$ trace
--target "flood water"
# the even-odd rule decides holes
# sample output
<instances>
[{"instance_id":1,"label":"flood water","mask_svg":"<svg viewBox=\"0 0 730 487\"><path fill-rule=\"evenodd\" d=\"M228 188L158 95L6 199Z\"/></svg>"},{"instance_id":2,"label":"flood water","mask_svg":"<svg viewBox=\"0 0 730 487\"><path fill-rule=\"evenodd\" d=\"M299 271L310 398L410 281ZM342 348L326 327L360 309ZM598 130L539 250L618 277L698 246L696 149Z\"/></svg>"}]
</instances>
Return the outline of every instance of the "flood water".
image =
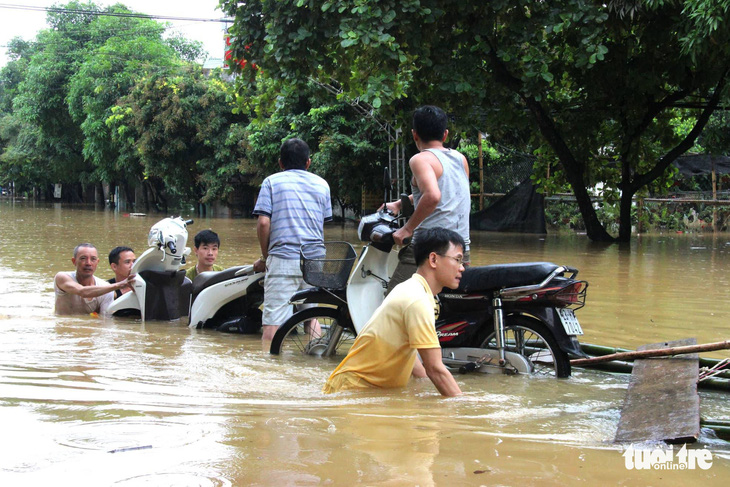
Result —
<instances>
[{"instance_id":1,"label":"flood water","mask_svg":"<svg viewBox=\"0 0 730 487\"><path fill-rule=\"evenodd\" d=\"M0 201L0 430L0 485L200 485L204 486L251 485L541 485L726 485L730 470L730 445L705 430L694 448L712 451L712 468L681 471L628 470L620 446L612 444L629 377L579 369L567 380L476 374L456 377L464 396L443 400L429 381L412 382L407 389L326 396L319 391L338 361L304 358L283 360L262 351L259 337L189 330L185 322L142 322L133 320L54 316L52 279L57 271L71 270L72 247L85 240L96 244L102 258L96 276L113 277L103 257L116 245L130 245L141 255L149 228L162 216L131 217L108 211ZM586 307L576 312L586 334L581 341L628 348L671 339L694 337L701 343L730 339L730 235L658 235L635 238L629 247L593 245L582 235L533 236L474 233L471 261L482 264L540 260L572 265L590 282ZM254 220L202 219L189 228L191 234L210 227L223 239L218 263L226 266L250 263L259 256ZM701 414L706 419L729 421L728 392L701 391ZM327 239L356 241L355 228L335 226L326 228ZM716 352L708 356L729 357L728 353Z\"/></svg>"}]
</instances>

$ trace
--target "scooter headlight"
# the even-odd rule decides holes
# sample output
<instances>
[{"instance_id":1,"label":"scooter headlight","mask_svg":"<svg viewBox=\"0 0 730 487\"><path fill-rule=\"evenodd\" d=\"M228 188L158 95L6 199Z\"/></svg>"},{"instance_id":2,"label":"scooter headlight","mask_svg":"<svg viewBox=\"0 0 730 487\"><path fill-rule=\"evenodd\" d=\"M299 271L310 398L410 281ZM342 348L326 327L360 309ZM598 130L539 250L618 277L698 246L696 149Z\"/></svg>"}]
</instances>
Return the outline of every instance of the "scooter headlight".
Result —
<instances>
[{"instance_id":1,"label":"scooter headlight","mask_svg":"<svg viewBox=\"0 0 730 487\"><path fill-rule=\"evenodd\" d=\"M381 221L379 214L375 212L375 214L368 215L361 218L358 228L358 236L361 241L365 241L367 242L371 241L371 234L373 230Z\"/></svg>"}]
</instances>

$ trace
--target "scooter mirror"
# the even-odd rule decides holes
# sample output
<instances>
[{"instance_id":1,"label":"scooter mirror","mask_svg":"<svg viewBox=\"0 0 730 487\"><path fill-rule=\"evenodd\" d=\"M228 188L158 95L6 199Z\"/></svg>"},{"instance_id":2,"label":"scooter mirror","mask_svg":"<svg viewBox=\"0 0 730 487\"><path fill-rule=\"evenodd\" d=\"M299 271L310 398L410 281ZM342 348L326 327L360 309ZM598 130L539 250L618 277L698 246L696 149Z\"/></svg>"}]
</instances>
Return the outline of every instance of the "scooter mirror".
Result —
<instances>
[{"instance_id":1,"label":"scooter mirror","mask_svg":"<svg viewBox=\"0 0 730 487\"><path fill-rule=\"evenodd\" d=\"M390 176L390 172L388 167L384 167L384 172L383 182L384 188L384 203L389 202L390 198L390 193L392 190L392 184Z\"/></svg>"},{"instance_id":2,"label":"scooter mirror","mask_svg":"<svg viewBox=\"0 0 730 487\"><path fill-rule=\"evenodd\" d=\"M414 211L414 207L408 194L402 192L400 196L401 206L401 216L407 218L412 215Z\"/></svg>"}]
</instances>

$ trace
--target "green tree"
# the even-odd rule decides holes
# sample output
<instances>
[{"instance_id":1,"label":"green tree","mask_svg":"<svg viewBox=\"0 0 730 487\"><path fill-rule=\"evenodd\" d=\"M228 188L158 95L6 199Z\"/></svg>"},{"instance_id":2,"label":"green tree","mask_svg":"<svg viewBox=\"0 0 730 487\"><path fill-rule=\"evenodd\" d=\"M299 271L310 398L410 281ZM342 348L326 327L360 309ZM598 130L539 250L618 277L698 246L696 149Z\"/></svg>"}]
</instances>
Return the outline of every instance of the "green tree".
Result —
<instances>
[{"instance_id":1,"label":"green tree","mask_svg":"<svg viewBox=\"0 0 730 487\"><path fill-rule=\"evenodd\" d=\"M589 2L583 0L535 1L418 0L344 1L335 0L282 2L271 0L239 2L222 0L223 9L235 18L233 56L259 66L264 76L280 80L280 84L301 85L310 79L339 84L347 97L368 102L386 118L400 118L406 127L406 112L416 104L437 103L456 115L456 124L462 127L478 127L498 139L530 126L526 146L538 154L540 164L550 166L570 183L591 240L613 240L597 216L588 188L600 182L620 196L619 240L631 238L631 198L636 192L662 177L672 161L692 146L718 104L725 90L730 50L727 0L664 0ZM685 137L678 137L670 123L680 105L690 111L695 124ZM243 68L242 84L255 79Z\"/></svg>"},{"instance_id":2,"label":"green tree","mask_svg":"<svg viewBox=\"0 0 730 487\"><path fill-rule=\"evenodd\" d=\"M7 49L7 55L10 60L0 71L0 113L11 113L13 100L17 94L19 85L25 77L27 72L29 59L34 47L32 42L16 37L9 42Z\"/></svg>"},{"instance_id":3,"label":"green tree","mask_svg":"<svg viewBox=\"0 0 730 487\"><path fill-rule=\"evenodd\" d=\"M162 39L167 26L150 19L126 17L131 11L121 3L103 9L95 4L72 1L47 15L49 28L39 33L32 44L17 39L10 45L14 60L0 72L0 111L11 112L11 117L3 120L0 141L3 151L0 168L7 169L5 179L12 173L48 190L51 183L64 182L64 196L70 186L74 190L70 196L81 202L80 184L108 182L113 186L120 183L131 198L131 188L144 180L144 168L135 141L112 136L107 122L119 100L130 92L137 82L145 77L163 75L174 76L183 70L189 61L200 57L203 53L201 43L187 40L178 35ZM153 180L159 195L165 193L161 178Z\"/></svg>"},{"instance_id":4,"label":"green tree","mask_svg":"<svg viewBox=\"0 0 730 487\"><path fill-rule=\"evenodd\" d=\"M0 155L0 186L7 186L11 183L15 184L15 189L18 194L24 193L40 186L40 182L51 184L42 163L44 154L37 151L39 134L36 128L23 122L19 117L11 114L0 116L0 144L2 148Z\"/></svg>"},{"instance_id":5,"label":"green tree","mask_svg":"<svg viewBox=\"0 0 730 487\"><path fill-rule=\"evenodd\" d=\"M8 56L10 60L0 71L0 185L5 186L13 181L17 190L23 192L33 187L33 178L43 178L41 174L32 174L32 169L36 162L31 149L34 145L35 135L31 127L13 114L13 100L17 96L19 87L27 73L28 63L33 47L32 43L19 38L14 38L8 44Z\"/></svg>"},{"instance_id":6,"label":"green tree","mask_svg":"<svg viewBox=\"0 0 730 487\"><path fill-rule=\"evenodd\" d=\"M278 95L274 110L270 113L259 113L259 119L249 125L250 161L253 166L260 168L259 173L262 177L280 170L277 164L281 142L296 135L308 143L312 152L312 164L310 170L327 179L330 185L332 199L338 203L343 211L348 208L359 211L363 189L370 190L382 188L383 168L387 166L388 136L376 120L359 114L347 103L340 100L317 84L312 82L307 84L300 90L287 91ZM259 93L259 97L253 97L248 103L256 103L267 98L267 93Z\"/></svg>"},{"instance_id":7,"label":"green tree","mask_svg":"<svg viewBox=\"0 0 730 487\"><path fill-rule=\"evenodd\" d=\"M234 114L235 102L228 86L218 78L205 78L198 66L181 70L176 74L158 73L139 80L128 95L121 98L105 121L111 132L113 142L126 147L124 153L130 161L137 156L149 188L164 202L167 198L158 188L166 187L166 193L205 203L218 199L229 200L234 190L246 181L241 175L241 166L245 160L245 147L241 145L241 128L249 122L243 114Z\"/></svg>"},{"instance_id":8,"label":"green tree","mask_svg":"<svg viewBox=\"0 0 730 487\"><path fill-rule=\"evenodd\" d=\"M56 182L65 183L70 187L77 188L79 181L89 181L93 168L82 155L83 135L78 125L73 122L65 100L69 81L82 61L87 49L87 44L93 40L88 28L96 16L78 11L99 12L99 7L94 4L72 1L65 6L74 12L50 12L47 18L50 28L39 33L36 38L34 52L29 61L27 72L13 101L14 113L29 126L33 136L24 140L36 140L36 152L43 164L42 178L36 181L39 186L48 189L48 184ZM76 190L72 197L80 201L81 197Z\"/></svg>"},{"instance_id":9,"label":"green tree","mask_svg":"<svg viewBox=\"0 0 730 487\"><path fill-rule=\"evenodd\" d=\"M127 190L141 180L141 174L134 170L139 167L132 158L121 156L119 147L109 132L106 122L118 100L129 92L138 80L151 73L166 72L177 68L182 64L173 48L161 38L166 27L152 20L122 17L100 16L87 26L86 32L95 42L88 46L75 72L68 82L68 93L65 101L73 121L80 129L83 138L82 153L84 160L90 162L93 168L90 180L120 183ZM115 13L131 13L123 5L116 5L109 10Z\"/></svg>"}]
</instances>

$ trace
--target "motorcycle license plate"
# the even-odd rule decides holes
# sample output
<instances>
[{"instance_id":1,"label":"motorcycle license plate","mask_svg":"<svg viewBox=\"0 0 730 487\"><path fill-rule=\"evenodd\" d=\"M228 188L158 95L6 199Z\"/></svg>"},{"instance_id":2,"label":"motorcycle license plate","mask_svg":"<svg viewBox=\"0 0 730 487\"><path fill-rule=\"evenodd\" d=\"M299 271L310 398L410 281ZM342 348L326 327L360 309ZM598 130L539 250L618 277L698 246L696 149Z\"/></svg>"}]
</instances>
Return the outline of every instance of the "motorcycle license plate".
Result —
<instances>
[{"instance_id":1,"label":"motorcycle license plate","mask_svg":"<svg viewBox=\"0 0 730 487\"><path fill-rule=\"evenodd\" d=\"M577 319L574 314L574 310L567 308L558 308L557 311L560 318L562 324L565 330L568 335L584 335L583 331Z\"/></svg>"}]
</instances>

